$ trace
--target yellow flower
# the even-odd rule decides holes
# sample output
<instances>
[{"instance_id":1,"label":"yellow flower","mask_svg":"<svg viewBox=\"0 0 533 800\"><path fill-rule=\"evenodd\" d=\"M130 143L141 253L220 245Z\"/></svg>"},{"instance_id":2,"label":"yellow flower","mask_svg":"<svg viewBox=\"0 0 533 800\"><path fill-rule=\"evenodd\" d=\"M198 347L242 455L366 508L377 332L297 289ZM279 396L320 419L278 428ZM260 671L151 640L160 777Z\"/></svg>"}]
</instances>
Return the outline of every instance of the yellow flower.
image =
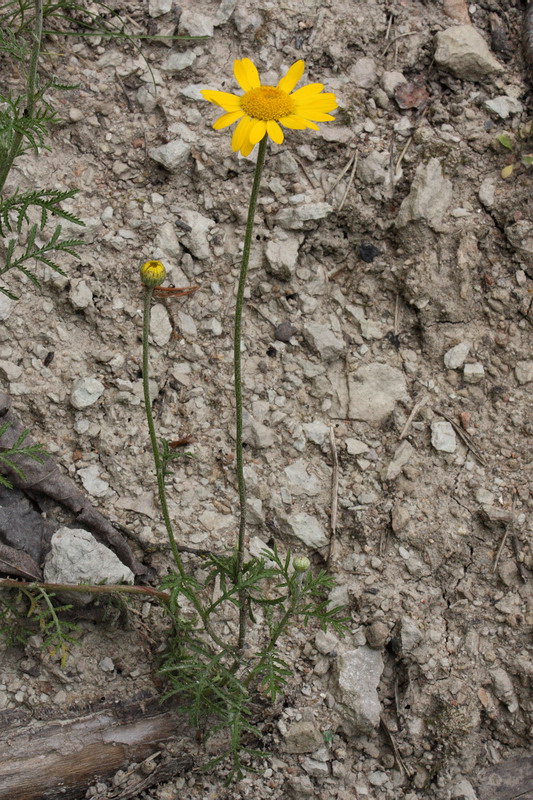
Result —
<instances>
[{"instance_id":1,"label":"yellow flower","mask_svg":"<svg viewBox=\"0 0 533 800\"><path fill-rule=\"evenodd\" d=\"M258 71L251 59L234 60L234 76L245 94L241 96L226 92L211 90L202 90L201 94L207 100L223 108L226 113L219 117L212 127L217 131L238 121L232 137L232 151L240 151L243 156L248 156L256 144L267 135L277 144L281 144L285 138L281 126L288 128L300 130L307 128L319 130L316 122L331 121L335 118L327 113L338 107L334 93L323 93L324 84L316 83L307 85L295 91L293 89L302 77L305 65L303 59L294 63L276 87L261 84Z\"/></svg>"},{"instance_id":2,"label":"yellow flower","mask_svg":"<svg viewBox=\"0 0 533 800\"><path fill-rule=\"evenodd\" d=\"M144 285L148 287L156 287L162 284L166 276L166 269L160 260L151 260L146 262L141 266L140 271L141 279Z\"/></svg>"}]
</instances>

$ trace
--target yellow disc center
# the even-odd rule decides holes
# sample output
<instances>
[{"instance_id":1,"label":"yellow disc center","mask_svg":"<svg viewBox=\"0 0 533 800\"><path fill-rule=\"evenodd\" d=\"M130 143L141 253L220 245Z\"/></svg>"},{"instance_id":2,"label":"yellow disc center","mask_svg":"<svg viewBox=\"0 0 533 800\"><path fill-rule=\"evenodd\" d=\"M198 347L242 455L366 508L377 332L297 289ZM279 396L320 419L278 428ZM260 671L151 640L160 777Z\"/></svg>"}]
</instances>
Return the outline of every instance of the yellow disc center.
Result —
<instances>
[{"instance_id":1,"label":"yellow disc center","mask_svg":"<svg viewBox=\"0 0 533 800\"><path fill-rule=\"evenodd\" d=\"M278 120L293 113L295 109L295 103L287 93L275 87L269 86L261 86L261 87L250 90L241 98L241 108L251 117L257 119L266 121L271 120Z\"/></svg>"}]
</instances>

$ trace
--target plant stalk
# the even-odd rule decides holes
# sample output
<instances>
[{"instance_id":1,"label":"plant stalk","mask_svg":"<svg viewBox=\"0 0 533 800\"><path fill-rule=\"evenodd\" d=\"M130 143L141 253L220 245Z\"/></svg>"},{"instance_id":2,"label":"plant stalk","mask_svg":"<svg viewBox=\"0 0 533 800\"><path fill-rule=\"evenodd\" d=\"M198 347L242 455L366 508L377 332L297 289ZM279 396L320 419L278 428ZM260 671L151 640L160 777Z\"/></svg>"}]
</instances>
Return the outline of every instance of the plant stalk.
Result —
<instances>
[{"instance_id":1,"label":"plant stalk","mask_svg":"<svg viewBox=\"0 0 533 800\"><path fill-rule=\"evenodd\" d=\"M37 95L38 77L38 64L43 33L43 0L34 0L34 9L35 17L32 35L33 42L31 52L29 70L27 78L27 93L25 113L25 117L31 120L34 114ZM22 131L17 131L14 135L12 143L4 162L0 167L0 192L2 192L5 183L14 161L18 154L23 136Z\"/></svg>"},{"instance_id":2,"label":"plant stalk","mask_svg":"<svg viewBox=\"0 0 533 800\"><path fill-rule=\"evenodd\" d=\"M244 474L243 443L243 410L242 387L241 354L242 319L244 303L244 294L248 270L255 215L267 145L267 135L259 143L254 179L249 204L235 309L234 334L234 380L236 427L236 464L240 511L240 516L235 571L235 583L239 583L243 562L247 513L246 502L246 486ZM243 650L246 633L247 607L246 592L239 589L239 619L238 650Z\"/></svg>"}]
</instances>

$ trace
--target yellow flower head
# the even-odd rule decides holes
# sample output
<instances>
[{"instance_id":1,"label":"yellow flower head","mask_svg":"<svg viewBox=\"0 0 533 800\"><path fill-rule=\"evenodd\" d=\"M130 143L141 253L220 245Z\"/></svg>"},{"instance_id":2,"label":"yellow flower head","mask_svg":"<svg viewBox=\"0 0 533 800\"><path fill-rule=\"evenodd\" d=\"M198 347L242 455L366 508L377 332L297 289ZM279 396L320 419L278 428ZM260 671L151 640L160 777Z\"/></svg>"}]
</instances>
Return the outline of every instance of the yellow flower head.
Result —
<instances>
[{"instance_id":1,"label":"yellow flower head","mask_svg":"<svg viewBox=\"0 0 533 800\"><path fill-rule=\"evenodd\" d=\"M224 109L225 113L217 119L213 126L216 131L239 121L232 135L232 151L240 151L243 156L248 156L256 144L267 135L276 143L281 144L285 138L281 126L288 128L300 130L307 128L319 130L316 122L330 121L335 119L327 113L338 107L334 93L323 93L324 84L316 83L307 85L295 91L293 89L302 77L305 65L303 59L294 63L276 87L261 84L258 71L251 59L234 60L234 76L245 93L241 96L226 92L211 90L202 90L201 94L207 100Z\"/></svg>"},{"instance_id":2,"label":"yellow flower head","mask_svg":"<svg viewBox=\"0 0 533 800\"><path fill-rule=\"evenodd\" d=\"M140 271L141 279L144 285L148 287L156 287L162 284L166 276L166 269L160 260L151 260L146 262L141 266Z\"/></svg>"}]
</instances>

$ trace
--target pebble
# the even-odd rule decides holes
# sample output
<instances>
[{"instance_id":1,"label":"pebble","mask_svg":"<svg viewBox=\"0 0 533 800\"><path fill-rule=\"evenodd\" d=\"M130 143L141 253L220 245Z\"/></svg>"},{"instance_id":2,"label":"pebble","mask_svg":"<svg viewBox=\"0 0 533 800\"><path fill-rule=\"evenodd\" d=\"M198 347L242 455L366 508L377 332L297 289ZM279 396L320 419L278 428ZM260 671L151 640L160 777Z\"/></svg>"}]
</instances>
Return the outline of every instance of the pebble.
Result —
<instances>
[{"instance_id":1,"label":"pebble","mask_svg":"<svg viewBox=\"0 0 533 800\"><path fill-rule=\"evenodd\" d=\"M323 525L314 517L305 512L295 512L286 516L280 516L279 520L280 528L284 534L296 537L310 548L319 548L324 546L328 543L329 538Z\"/></svg>"},{"instance_id":2,"label":"pebble","mask_svg":"<svg viewBox=\"0 0 533 800\"><path fill-rule=\"evenodd\" d=\"M150 17L156 18L171 11L173 3L173 0L149 0L148 5L148 12Z\"/></svg>"},{"instance_id":3,"label":"pebble","mask_svg":"<svg viewBox=\"0 0 533 800\"><path fill-rule=\"evenodd\" d=\"M525 360L523 361L518 361L515 367L515 376L518 383L522 385L526 384L533 381L533 360Z\"/></svg>"},{"instance_id":4,"label":"pebble","mask_svg":"<svg viewBox=\"0 0 533 800\"><path fill-rule=\"evenodd\" d=\"M321 421L317 420L309 423L304 423L302 427L308 440L318 445L323 445L328 441L330 432L330 427Z\"/></svg>"},{"instance_id":5,"label":"pebble","mask_svg":"<svg viewBox=\"0 0 533 800\"><path fill-rule=\"evenodd\" d=\"M0 372L3 376L8 382L17 381L22 376L23 372L23 368L19 365L13 364L12 362L5 360L0 360Z\"/></svg>"},{"instance_id":6,"label":"pebble","mask_svg":"<svg viewBox=\"0 0 533 800\"><path fill-rule=\"evenodd\" d=\"M518 710L519 706L511 678L507 672L502 668L497 668L490 671L493 685L494 694L500 701L506 705L510 713L514 713Z\"/></svg>"},{"instance_id":7,"label":"pebble","mask_svg":"<svg viewBox=\"0 0 533 800\"><path fill-rule=\"evenodd\" d=\"M353 736L363 733L371 733L378 728L380 723L381 707L377 690L384 667L384 663L380 651L364 646L349 650L338 655L335 664L335 672L338 692L339 712L342 716L344 724Z\"/></svg>"},{"instance_id":8,"label":"pebble","mask_svg":"<svg viewBox=\"0 0 533 800\"><path fill-rule=\"evenodd\" d=\"M109 657L104 657L99 661L98 665L100 670L104 672L114 672L115 666L113 660Z\"/></svg>"},{"instance_id":9,"label":"pebble","mask_svg":"<svg viewBox=\"0 0 533 800\"><path fill-rule=\"evenodd\" d=\"M89 377L85 377L76 379L73 384L70 399L71 404L75 409L80 410L88 407L96 403L103 393L105 388L103 384L97 379Z\"/></svg>"},{"instance_id":10,"label":"pebble","mask_svg":"<svg viewBox=\"0 0 533 800\"><path fill-rule=\"evenodd\" d=\"M360 160L357 169L357 175L364 184L372 186L384 184L388 179L388 171L390 159L388 152L373 151L367 157Z\"/></svg>"},{"instance_id":11,"label":"pebble","mask_svg":"<svg viewBox=\"0 0 533 800\"><path fill-rule=\"evenodd\" d=\"M370 88L377 82L376 64L373 58L369 57L364 57L357 60L350 71L350 82L361 88Z\"/></svg>"},{"instance_id":12,"label":"pebble","mask_svg":"<svg viewBox=\"0 0 533 800\"><path fill-rule=\"evenodd\" d=\"M199 12L184 7L181 14L179 24L179 32L192 36L200 36L213 37L214 31L214 20Z\"/></svg>"},{"instance_id":13,"label":"pebble","mask_svg":"<svg viewBox=\"0 0 533 800\"><path fill-rule=\"evenodd\" d=\"M393 633L393 641L394 649L401 655L405 655L411 653L421 642L423 638L422 633L415 623L413 619L407 616L402 616L395 627Z\"/></svg>"},{"instance_id":14,"label":"pebble","mask_svg":"<svg viewBox=\"0 0 533 800\"><path fill-rule=\"evenodd\" d=\"M86 491L92 496L97 497L104 497L108 492L110 487L108 483L99 477L99 468L96 464L78 470L78 474Z\"/></svg>"},{"instance_id":15,"label":"pebble","mask_svg":"<svg viewBox=\"0 0 533 800\"><path fill-rule=\"evenodd\" d=\"M521 102L514 98L505 95L487 100L482 104L484 108L494 113L502 119L507 119L510 115L521 114L523 111L523 106Z\"/></svg>"},{"instance_id":16,"label":"pebble","mask_svg":"<svg viewBox=\"0 0 533 800\"><path fill-rule=\"evenodd\" d=\"M469 363L464 365L463 372L463 376L465 383L472 384L476 384L482 381L485 375L484 368L482 364L478 362L473 363Z\"/></svg>"},{"instance_id":17,"label":"pebble","mask_svg":"<svg viewBox=\"0 0 533 800\"><path fill-rule=\"evenodd\" d=\"M180 240L194 258L201 260L209 259L211 255L208 240L208 235L210 231L215 225L215 221L191 209L181 208L179 211L179 217L191 230L187 231L178 230L178 236Z\"/></svg>"},{"instance_id":18,"label":"pebble","mask_svg":"<svg viewBox=\"0 0 533 800\"><path fill-rule=\"evenodd\" d=\"M345 442L346 447L348 454L356 456L366 452L369 450L369 446L364 442L360 440L353 438L348 438Z\"/></svg>"},{"instance_id":19,"label":"pebble","mask_svg":"<svg viewBox=\"0 0 533 800\"><path fill-rule=\"evenodd\" d=\"M274 338L278 341L288 343L291 339L297 332L297 328L288 321L284 321L275 327L274 334Z\"/></svg>"},{"instance_id":20,"label":"pebble","mask_svg":"<svg viewBox=\"0 0 533 800\"><path fill-rule=\"evenodd\" d=\"M370 648L375 649L382 649L385 645L389 636L389 628L385 623L377 619L368 626L365 632L367 642Z\"/></svg>"},{"instance_id":21,"label":"pebble","mask_svg":"<svg viewBox=\"0 0 533 800\"><path fill-rule=\"evenodd\" d=\"M447 421L436 421L431 424L431 443L436 450L450 453L454 453L457 447L456 436L453 426Z\"/></svg>"},{"instance_id":22,"label":"pebble","mask_svg":"<svg viewBox=\"0 0 533 800\"><path fill-rule=\"evenodd\" d=\"M262 423L254 419L248 412L243 411L243 441L247 444L259 449L269 448L275 444L276 438L272 430Z\"/></svg>"},{"instance_id":23,"label":"pebble","mask_svg":"<svg viewBox=\"0 0 533 800\"><path fill-rule=\"evenodd\" d=\"M362 367L348 377L349 402L348 415L350 419L379 423L391 414L398 401L409 401L404 375L398 368L377 362L373 362Z\"/></svg>"},{"instance_id":24,"label":"pebble","mask_svg":"<svg viewBox=\"0 0 533 800\"><path fill-rule=\"evenodd\" d=\"M324 741L320 731L312 719L308 718L297 722L292 723L288 728L284 738L283 750L288 753L298 754L311 753L323 746Z\"/></svg>"},{"instance_id":25,"label":"pebble","mask_svg":"<svg viewBox=\"0 0 533 800\"><path fill-rule=\"evenodd\" d=\"M458 369L462 367L466 358L471 350L471 343L463 341L448 350L444 356L444 364L447 369Z\"/></svg>"},{"instance_id":26,"label":"pebble","mask_svg":"<svg viewBox=\"0 0 533 800\"><path fill-rule=\"evenodd\" d=\"M333 211L333 207L329 203L323 202L317 203L302 204L295 206L281 209L276 215L274 219L275 223L286 229L303 229L308 221L314 221L326 218Z\"/></svg>"},{"instance_id":27,"label":"pebble","mask_svg":"<svg viewBox=\"0 0 533 800\"><path fill-rule=\"evenodd\" d=\"M388 465L383 471L382 476L384 480L390 481L396 479L399 475L402 469L410 460L414 452L414 448L407 440L403 440L397 448L392 459Z\"/></svg>"},{"instance_id":28,"label":"pebble","mask_svg":"<svg viewBox=\"0 0 533 800\"><path fill-rule=\"evenodd\" d=\"M298 252L300 244L300 238L281 231L267 243L265 251L267 272L280 280L287 281L294 277L298 259Z\"/></svg>"},{"instance_id":29,"label":"pebble","mask_svg":"<svg viewBox=\"0 0 533 800\"><path fill-rule=\"evenodd\" d=\"M191 66L196 61L196 54L191 50L187 50L183 52L175 52L170 54L166 60L161 66L161 71L173 74L177 73Z\"/></svg>"},{"instance_id":30,"label":"pebble","mask_svg":"<svg viewBox=\"0 0 533 800\"><path fill-rule=\"evenodd\" d=\"M396 227L401 228L412 222L423 220L427 222L429 226L435 229L439 228L452 200L453 190L453 185L451 181L444 177L440 160L432 157L427 163L421 163L417 168L408 194L401 204L396 220Z\"/></svg>"},{"instance_id":31,"label":"pebble","mask_svg":"<svg viewBox=\"0 0 533 800\"><path fill-rule=\"evenodd\" d=\"M303 331L303 335L306 341L313 350L325 361L333 361L339 359L344 353L345 349L345 345L343 340L335 335L328 326L320 324L311 323L304 326Z\"/></svg>"},{"instance_id":32,"label":"pebble","mask_svg":"<svg viewBox=\"0 0 533 800\"><path fill-rule=\"evenodd\" d=\"M134 573L121 562L113 552L99 542L86 530L61 527L52 537L50 551L45 559L44 575L46 582L73 584L89 583L93 584L104 583L114 584L124 582L130 584L134 583ZM68 601L77 604L86 605L96 598L92 593L62 593L68 596Z\"/></svg>"},{"instance_id":33,"label":"pebble","mask_svg":"<svg viewBox=\"0 0 533 800\"><path fill-rule=\"evenodd\" d=\"M380 79L381 86L389 98L393 97L398 86L407 81L405 77L400 71L385 71Z\"/></svg>"},{"instance_id":34,"label":"pebble","mask_svg":"<svg viewBox=\"0 0 533 800\"><path fill-rule=\"evenodd\" d=\"M316 496L320 491L321 483L317 477L307 471L307 465L305 459L298 459L284 469L284 473L285 479L284 483L293 496L299 496L304 494L308 496Z\"/></svg>"},{"instance_id":35,"label":"pebble","mask_svg":"<svg viewBox=\"0 0 533 800\"><path fill-rule=\"evenodd\" d=\"M4 321L9 318L17 302L18 301L13 300L2 293L0 293L0 321Z\"/></svg>"},{"instance_id":36,"label":"pebble","mask_svg":"<svg viewBox=\"0 0 533 800\"><path fill-rule=\"evenodd\" d=\"M70 300L74 308L81 310L93 305L93 293L84 279L80 280L71 280L70 296Z\"/></svg>"},{"instance_id":37,"label":"pebble","mask_svg":"<svg viewBox=\"0 0 533 800\"><path fill-rule=\"evenodd\" d=\"M84 112L80 109L73 107L69 109L68 114L69 120L74 123L82 120L85 116Z\"/></svg>"},{"instance_id":38,"label":"pebble","mask_svg":"<svg viewBox=\"0 0 533 800\"><path fill-rule=\"evenodd\" d=\"M154 305L151 310L150 329L150 335L153 342L158 346L164 346L169 342L172 335L172 326L168 312L165 306L159 303Z\"/></svg>"},{"instance_id":39,"label":"pebble","mask_svg":"<svg viewBox=\"0 0 533 800\"><path fill-rule=\"evenodd\" d=\"M167 143L150 149L148 149L148 156L161 165L170 172L176 172L184 168L189 158L191 150L191 146L180 139L175 139Z\"/></svg>"},{"instance_id":40,"label":"pebble","mask_svg":"<svg viewBox=\"0 0 533 800\"><path fill-rule=\"evenodd\" d=\"M470 25L457 25L436 34L436 41L435 62L440 67L461 79L475 81L496 73L502 73L504 68L491 53L485 40L476 28Z\"/></svg>"}]
</instances>

